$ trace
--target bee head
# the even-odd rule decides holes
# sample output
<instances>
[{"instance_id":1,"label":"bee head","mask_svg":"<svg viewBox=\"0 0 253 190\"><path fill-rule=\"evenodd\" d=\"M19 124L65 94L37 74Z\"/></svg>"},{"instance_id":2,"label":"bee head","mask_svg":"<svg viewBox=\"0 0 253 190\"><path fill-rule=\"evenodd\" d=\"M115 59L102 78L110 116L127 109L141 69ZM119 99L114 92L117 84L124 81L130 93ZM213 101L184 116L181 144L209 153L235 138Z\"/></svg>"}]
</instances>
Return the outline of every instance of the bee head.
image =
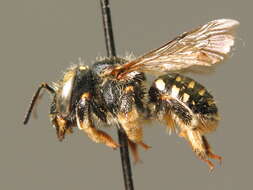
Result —
<instances>
[{"instance_id":1,"label":"bee head","mask_svg":"<svg viewBox=\"0 0 253 190\"><path fill-rule=\"evenodd\" d=\"M85 66L80 65L72 68L67 71L59 82L52 85L55 91L54 97L50 107L50 118L53 125L56 128L58 139L61 140L64 138L66 132L72 132L72 127L76 125L75 115L76 111L76 106L78 103L83 92L91 92L94 85L93 82L93 78L89 68Z\"/></svg>"},{"instance_id":2,"label":"bee head","mask_svg":"<svg viewBox=\"0 0 253 190\"><path fill-rule=\"evenodd\" d=\"M85 66L80 65L71 68L65 73L62 79L58 82L52 84L52 87L46 83L42 83L37 90L35 94L32 99L31 103L23 121L24 124L27 124L30 118L33 109L38 102L40 95L41 90L45 89L53 96L53 100L50 106L50 118L53 125L56 129L59 140L61 140L64 138L65 132L71 132L71 128L75 125L75 107L79 100L82 93L86 91L90 91L93 86L92 78L90 70Z\"/></svg>"}]
</instances>

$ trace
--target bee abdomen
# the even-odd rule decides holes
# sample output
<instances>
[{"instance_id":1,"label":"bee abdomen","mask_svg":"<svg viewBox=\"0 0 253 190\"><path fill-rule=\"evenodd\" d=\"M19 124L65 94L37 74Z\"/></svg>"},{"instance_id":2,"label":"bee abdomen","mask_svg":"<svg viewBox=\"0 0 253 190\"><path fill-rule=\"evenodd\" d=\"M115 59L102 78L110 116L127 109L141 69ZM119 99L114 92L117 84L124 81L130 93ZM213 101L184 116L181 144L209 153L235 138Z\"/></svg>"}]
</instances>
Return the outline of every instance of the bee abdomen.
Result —
<instances>
[{"instance_id":1,"label":"bee abdomen","mask_svg":"<svg viewBox=\"0 0 253 190\"><path fill-rule=\"evenodd\" d=\"M179 74L167 74L159 77L155 80L149 92L150 99L150 103L155 105L154 108L154 113L156 114L160 112L164 113L170 111L186 124L192 125L192 120L195 118L199 118L204 121L218 121L218 110L214 101L213 97L206 89L206 88L194 80L188 77L183 76Z\"/></svg>"}]
</instances>

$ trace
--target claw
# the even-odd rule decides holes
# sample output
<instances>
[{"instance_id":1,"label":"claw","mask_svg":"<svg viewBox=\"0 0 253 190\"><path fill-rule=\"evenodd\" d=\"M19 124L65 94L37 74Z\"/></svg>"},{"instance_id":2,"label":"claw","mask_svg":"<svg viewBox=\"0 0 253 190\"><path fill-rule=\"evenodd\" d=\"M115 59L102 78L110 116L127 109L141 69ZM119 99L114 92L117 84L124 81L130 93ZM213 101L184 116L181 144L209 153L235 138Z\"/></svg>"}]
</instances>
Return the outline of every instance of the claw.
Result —
<instances>
[{"instance_id":1,"label":"claw","mask_svg":"<svg viewBox=\"0 0 253 190\"><path fill-rule=\"evenodd\" d=\"M222 163L222 157L211 152L208 152L208 156L209 158L217 160L219 163L220 166Z\"/></svg>"},{"instance_id":2,"label":"claw","mask_svg":"<svg viewBox=\"0 0 253 190\"><path fill-rule=\"evenodd\" d=\"M211 173L214 169L215 167L213 163L209 160L204 160L202 161L206 162L209 168L209 172Z\"/></svg>"},{"instance_id":3,"label":"claw","mask_svg":"<svg viewBox=\"0 0 253 190\"><path fill-rule=\"evenodd\" d=\"M147 150L151 148L152 148L152 147L142 142L138 142L138 144L142 146L145 150Z\"/></svg>"}]
</instances>

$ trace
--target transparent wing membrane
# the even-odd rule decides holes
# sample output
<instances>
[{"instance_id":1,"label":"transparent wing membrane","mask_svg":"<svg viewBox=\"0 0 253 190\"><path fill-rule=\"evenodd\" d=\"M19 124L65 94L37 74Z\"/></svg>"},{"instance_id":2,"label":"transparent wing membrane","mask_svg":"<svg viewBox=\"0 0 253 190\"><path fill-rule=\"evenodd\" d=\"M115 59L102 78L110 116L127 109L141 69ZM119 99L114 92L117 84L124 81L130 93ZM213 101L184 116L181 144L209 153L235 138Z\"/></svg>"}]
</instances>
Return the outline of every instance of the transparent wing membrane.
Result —
<instances>
[{"instance_id":1,"label":"transparent wing membrane","mask_svg":"<svg viewBox=\"0 0 253 190\"><path fill-rule=\"evenodd\" d=\"M230 51L232 46L234 45L234 34L235 28L239 25L238 21L230 19L220 19L211 21L204 25L189 32L186 32L167 43L161 47L150 52L115 69L122 71L119 77L122 77L128 73L134 71L162 72L177 71L182 70L188 68L192 66L206 66L208 67L220 62L223 61Z\"/></svg>"}]
</instances>

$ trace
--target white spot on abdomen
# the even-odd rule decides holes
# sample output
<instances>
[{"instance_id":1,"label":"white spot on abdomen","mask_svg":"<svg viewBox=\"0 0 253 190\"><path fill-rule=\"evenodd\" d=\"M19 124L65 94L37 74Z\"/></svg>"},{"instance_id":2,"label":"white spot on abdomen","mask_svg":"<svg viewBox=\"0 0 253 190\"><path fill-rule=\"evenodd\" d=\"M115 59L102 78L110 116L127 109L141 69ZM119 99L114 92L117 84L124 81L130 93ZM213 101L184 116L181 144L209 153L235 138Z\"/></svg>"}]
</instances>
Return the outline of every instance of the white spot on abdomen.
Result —
<instances>
[{"instance_id":1,"label":"white spot on abdomen","mask_svg":"<svg viewBox=\"0 0 253 190\"><path fill-rule=\"evenodd\" d=\"M171 97L176 98L177 98L180 90L180 88L179 88L175 85L173 85L172 88L171 93Z\"/></svg>"},{"instance_id":2,"label":"white spot on abdomen","mask_svg":"<svg viewBox=\"0 0 253 190\"><path fill-rule=\"evenodd\" d=\"M156 81L155 84L157 88L158 89L162 91L165 89L165 82L161 79L160 79Z\"/></svg>"}]
</instances>

